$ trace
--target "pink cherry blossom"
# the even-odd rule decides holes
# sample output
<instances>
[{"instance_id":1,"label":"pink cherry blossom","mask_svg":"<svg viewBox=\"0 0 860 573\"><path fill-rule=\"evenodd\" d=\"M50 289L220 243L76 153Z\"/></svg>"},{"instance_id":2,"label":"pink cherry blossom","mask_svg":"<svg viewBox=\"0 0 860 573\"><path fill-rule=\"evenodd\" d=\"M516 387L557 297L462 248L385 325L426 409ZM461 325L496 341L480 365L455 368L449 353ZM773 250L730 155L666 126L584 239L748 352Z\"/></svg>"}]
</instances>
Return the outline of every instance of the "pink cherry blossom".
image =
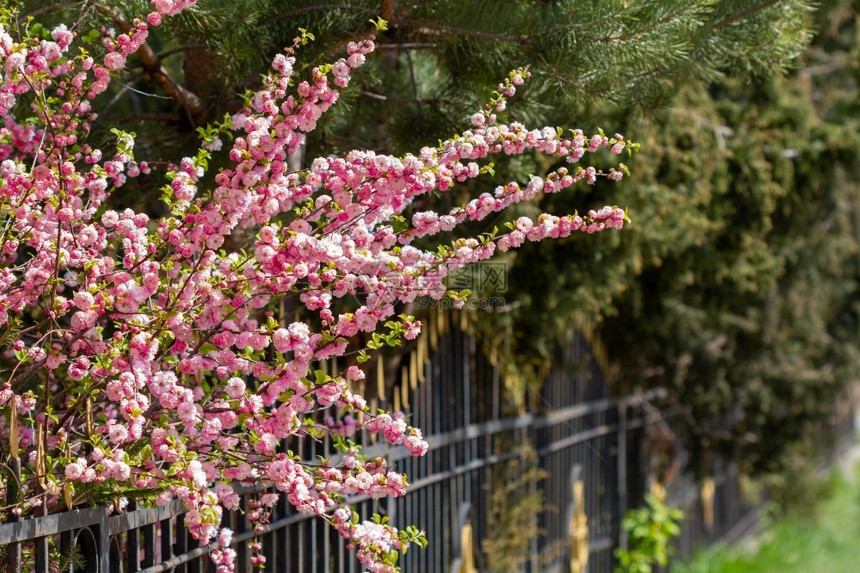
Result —
<instances>
[{"instance_id":1,"label":"pink cherry blossom","mask_svg":"<svg viewBox=\"0 0 860 573\"><path fill-rule=\"evenodd\" d=\"M605 173L585 164L591 153L617 154L636 147L624 137L504 122L504 110L530 72L516 69L500 84L495 98L471 116L470 126L438 144L400 157L366 149L311 160L301 172L291 172L286 163L337 100L356 69L373 57L373 38L352 42L332 64L311 69L298 81L293 77L300 40L275 57L259 88L226 124L210 126L196 155L173 159L164 169L135 157L134 136L116 129L110 147L95 149L88 133L97 119L93 99L106 91L154 27L192 5L194 0L151 0L152 11L122 34L104 33L102 48L90 47L91 55L78 53L73 28L55 27L50 39L11 36L7 22L0 22L0 183L0 211L6 224L0 243L0 326L23 325L6 356L10 376L0 391L0 403L24 418L18 440L24 459L36 462L35 427L46 431L54 483L120 484L124 488L163 488L158 503L180 498L187 508L185 523L200 542L218 541L210 554L219 571L232 571L235 557L229 530L221 528L221 513L240 504L232 482L265 480L277 490L249 503L249 518L261 527L280 495L299 511L314 513L334 527L369 571L394 571L388 562L409 545L391 525L353 520L347 496L403 496L408 479L381 458L370 458L344 444L334 463L300 462L281 451L281 443L314 435L354 436L364 429L418 457L428 451L428 442L403 414L372 410L359 390L366 374L355 357L374 350L367 341L383 333L394 344L421 336L422 321L397 311L422 296L437 300L450 295L444 281L449 273L525 243L622 228L627 219L624 209L606 206L564 215L547 213L508 222L506 230L475 238L462 230L468 223L496 217L510 207L602 178L619 181L628 172L622 163ZM535 152L549 156L558 167L546 174L489 188L454 208L435 212L432 199L463 183L478 186L495 157ZM113 199L114 190L143 175L164 189L166 215L153 220ZM23 468L20 511L29 511L42 503L34 463ZM433 250L421 249L419 239L445 232L457 237ZM225 167L207 174L213 153ZM339 373L321 369L324 359L341 366ZM39 394L29 387L36 377L46 385ZM0 439L8 439L9 418L0 427ZM47 417L42 396L55 400ZM284 299L299 307L281 314ZM259 564L264 559L258 547L251 557Z\"/></svg>"}]
</instances>

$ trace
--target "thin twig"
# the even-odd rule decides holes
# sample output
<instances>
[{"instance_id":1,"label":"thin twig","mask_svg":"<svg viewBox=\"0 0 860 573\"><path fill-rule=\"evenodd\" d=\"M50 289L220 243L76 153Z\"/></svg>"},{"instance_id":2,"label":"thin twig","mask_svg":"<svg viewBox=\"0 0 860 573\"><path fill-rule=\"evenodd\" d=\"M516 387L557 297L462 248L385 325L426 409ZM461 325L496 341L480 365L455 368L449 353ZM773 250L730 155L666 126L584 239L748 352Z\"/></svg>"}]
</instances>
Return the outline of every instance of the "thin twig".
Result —
<instances>
[{"instance_id":1,"label":"thin twig","mask_svg":"<svg viewBox=\"0 0 860 573\"><path fill-rule=\"evenodd\" d=\"M430 49L439 47L439 43L417 42L412 43L392 44L381 44L376 46L374 51L397 50L424 49Z\"/></svg>"}]
</instances>

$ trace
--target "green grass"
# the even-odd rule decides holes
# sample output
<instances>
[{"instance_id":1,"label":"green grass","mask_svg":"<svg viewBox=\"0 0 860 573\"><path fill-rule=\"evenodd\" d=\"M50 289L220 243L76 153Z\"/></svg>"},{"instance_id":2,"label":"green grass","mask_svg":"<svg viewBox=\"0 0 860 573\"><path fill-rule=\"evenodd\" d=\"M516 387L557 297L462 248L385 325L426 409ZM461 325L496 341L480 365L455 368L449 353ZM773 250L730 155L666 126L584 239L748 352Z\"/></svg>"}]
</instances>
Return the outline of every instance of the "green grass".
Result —
<instances>
[{"instance_id":1,"label":"green grass","mask_svg":"<svg viewBox=\"0 0 860 573\"><path fill-rule=\"evenodd\" d=\"M789 517L779 520L767 527L759 534L757 548L753 551L722 547L699 554L690 562L673 564L671 573L860 573L860 472L851 484L840 476L834 477L831 486L831 495L820 501L812 517Z\"/></svg>"}]
</instances>

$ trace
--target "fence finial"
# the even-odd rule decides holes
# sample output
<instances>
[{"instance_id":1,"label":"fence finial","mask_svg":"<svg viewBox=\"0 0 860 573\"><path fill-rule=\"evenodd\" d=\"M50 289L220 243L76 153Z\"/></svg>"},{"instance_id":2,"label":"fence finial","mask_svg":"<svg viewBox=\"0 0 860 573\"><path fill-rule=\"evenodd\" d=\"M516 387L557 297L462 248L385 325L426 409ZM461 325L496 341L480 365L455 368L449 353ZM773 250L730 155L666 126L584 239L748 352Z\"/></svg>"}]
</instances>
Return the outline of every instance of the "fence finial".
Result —
<instances>
[{"instance_id":1,"label":"fence finial","mask_svg":"<svg viewBox=\"0 0 860 573\"><path fill-rule=\"evenodd\" d=\"M571 573L585 573L589 555L588 540L589 542L589 532L585 510L584 491L584 481L578 480L573 483L573 495L575 507L570 523L570 536L571 548L570 569Z\"/></svg>"},{"instance_id":2,"label":"fence finial","mask_svg":"<svg viewBox=\"0 0 860 573\"><path fill-rule=\"evenodd\" d=\"M703 479L701 490L701 496L703 512L703 516L705 527L710 530L714 524L714 505L715 483L713 478L709 476Z\"/></svg>"},{"instance_id":3,"label":"fence finial","mask_svg":"<svg viewBox=\"0 0 860 573\"><path fill-rule=\"evenodd\" d=\"M17 414L17 410L14 397L9 400L10 415L9 424L9 441L10 455L11 459L16 461L20 459L20 445L18 421Z\"/></svg>"},{"instance_id":4,"label":"fence finial","mask_svg":"<svg viewBox=\"0 0 860 573\"><path fill-rule=\"evenodd\" d=\"M35 466L35 471L37 482L43 493L47 488L47 482L46 478L47 470L45 443L47 430L45 420L37 425L36 451Z\"/></svg>"},{"instance_id":5,"label":"fence finial","mask_svg":"<svg viewBox=\"0 0 860 573\"><path fill-rule=\"evenodd\" d=\"M463 525L461 532L462 556L462 564L458 573L477 573L474 562L473 539L472 523L467 523Z\"/></svg>"}]
</instances>

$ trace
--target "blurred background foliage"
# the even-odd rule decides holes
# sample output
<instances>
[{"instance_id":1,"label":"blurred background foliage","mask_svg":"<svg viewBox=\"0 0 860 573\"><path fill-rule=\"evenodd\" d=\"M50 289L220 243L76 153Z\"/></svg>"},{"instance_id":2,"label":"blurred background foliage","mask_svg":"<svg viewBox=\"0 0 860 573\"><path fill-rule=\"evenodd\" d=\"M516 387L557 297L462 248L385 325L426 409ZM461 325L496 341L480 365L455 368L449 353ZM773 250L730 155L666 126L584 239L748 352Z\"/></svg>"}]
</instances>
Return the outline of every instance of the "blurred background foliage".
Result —
<instances>
[{"instance_id":1,"label":"blurred background foliage","mask_svg":"<svg viewBox=\"0 0 860 573\"><path fill-rule=\"evenodd\" d=\"M747 470L775 472L827 417L857 371L860 336L858 278L860 118L857 87L860 62L858 0L793 1L695 0L360 0L340 3L317 0L208 0L159 27L149 42L173 80L185 86L199 101L176 101L164 95L136 60L98 105L101 127L91 137L109 140L108 126L138 132L138 157L167 160L194 148L196 125L239 110L244 89L256 87L270 60L304 28L317 38L297 55L305 67L341 56L345 42L368 35L372 18L385 17L390 27L378 36L379 47L307 144L309 157L363 147L393 153L414 151L460 131L509 69L530 64L534 77L510 105L507 120L622 132L643 145L629 163L633 176L619 185L607 181L523 206L505 218L547 211L563 214L611 203L627 208L634 223L622 232L532 244L506 256L508 282L503 312L477 312L481 333L509 357L508 369L535 395L560 342L576 327L598 328L608 349L619 394L647 386L666 386L688 423L687 445L704 460L714 448L736 457ZM41 2L20 1L22 15L35 14L43 21L76 22L77 28L118 25L93 0ZM442 209L473 193L553 167L545 158L498 159L494 177L469 184L457 195L439 198ZM157 177L150 177L120 200L157 211ZM124 0L108 4L127 18L148 12L146 0Z\"/></svg>"}]
</instances>

